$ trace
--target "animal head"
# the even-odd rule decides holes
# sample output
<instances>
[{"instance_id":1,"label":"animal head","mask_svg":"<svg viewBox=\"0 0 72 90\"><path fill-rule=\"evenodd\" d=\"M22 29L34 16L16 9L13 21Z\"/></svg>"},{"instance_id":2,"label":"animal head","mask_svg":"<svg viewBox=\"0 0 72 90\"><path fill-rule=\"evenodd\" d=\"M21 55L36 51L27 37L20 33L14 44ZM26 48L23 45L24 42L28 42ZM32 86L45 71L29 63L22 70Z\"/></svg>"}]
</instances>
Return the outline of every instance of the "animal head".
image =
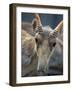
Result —
<instances>
[{"instance_id":1,"label":"animal head","mask_svg":"<svg viewBox=\"0 0 72 90\"><path fill-rule=\"evenodd\" d=\"M56 43L56 39L58 35L59 32L60 34L61 29L62 31L63 21L60 22L54 30L51 30L50 26L49 28L48 26L47 30L44 30L44 26L43 28L40 18L38 14L34 14L35 18L32 23L33 27L33 32L35 32L35 39L37 47L38 62L38 70L43 69L45 71L47 69L48 65L49 58L54 47L55 47Z\"/></svg>"}]
</instances>

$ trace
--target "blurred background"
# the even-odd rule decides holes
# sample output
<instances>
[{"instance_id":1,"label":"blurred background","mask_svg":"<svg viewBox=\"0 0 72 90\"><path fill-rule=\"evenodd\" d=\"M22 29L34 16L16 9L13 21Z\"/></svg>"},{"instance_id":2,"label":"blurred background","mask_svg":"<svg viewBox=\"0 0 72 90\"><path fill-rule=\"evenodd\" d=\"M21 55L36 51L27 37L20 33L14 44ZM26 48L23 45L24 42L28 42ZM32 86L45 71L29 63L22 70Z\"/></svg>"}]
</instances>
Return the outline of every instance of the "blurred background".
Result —
<instances>
[{"instance_id":1,"label":"blurred background","mask_svg":"<svg viewBox=\"0 0 72 90\"><path fill-rule=\"evenodd\" d=\"M39 15L41 19L42 25L44 26L48 25L53 29L56 27L59 22L63 19L63 15L59 14L60 15L56 14L39 14ZM24 13L23 11L22 15L22 19L21 17L23 23L24 22L30 22L31 23L34 18L32 14L33 13Z\"/></svg>"}]
</instances>

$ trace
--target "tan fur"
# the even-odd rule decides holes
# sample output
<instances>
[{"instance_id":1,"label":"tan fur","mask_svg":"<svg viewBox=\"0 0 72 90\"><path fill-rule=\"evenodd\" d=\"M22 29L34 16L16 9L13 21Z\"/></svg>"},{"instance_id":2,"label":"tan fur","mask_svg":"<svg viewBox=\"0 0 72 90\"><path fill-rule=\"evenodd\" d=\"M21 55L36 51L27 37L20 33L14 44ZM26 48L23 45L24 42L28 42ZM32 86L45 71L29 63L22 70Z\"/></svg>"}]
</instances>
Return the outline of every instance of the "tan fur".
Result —
<instances>
[{"instance_id":1,"label":"tan fur","mask_svg":"<svg viewBox=\"0 0 72 90\"><path fill-rule=\"evenodd\" d=\"M26 31L22 30L21 33L21 41L22 45L21 43L22 47L25 47L29 49L27 50L31 50L36 51L36 43L34 37L27 33Z\"/></svg>"}]
</instances>

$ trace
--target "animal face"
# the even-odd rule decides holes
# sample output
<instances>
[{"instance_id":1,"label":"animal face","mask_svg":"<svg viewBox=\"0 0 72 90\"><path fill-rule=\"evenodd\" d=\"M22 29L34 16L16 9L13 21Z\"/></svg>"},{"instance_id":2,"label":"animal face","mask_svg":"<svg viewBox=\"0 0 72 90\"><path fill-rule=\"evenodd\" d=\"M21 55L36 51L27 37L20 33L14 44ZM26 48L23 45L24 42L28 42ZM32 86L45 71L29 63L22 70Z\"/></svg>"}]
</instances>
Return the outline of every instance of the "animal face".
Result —
<instances>
[{"instance_id":1,"label":"animal face","mask_svg":"<svg viewBox=\"0 0 72 90\"><path fill-rule=\"evenodd\" d=\"M38 14L35 14L35 18L33 22L33 28L35 33L36 31L35 35L35 39L37 47L38 62L38 64L37 70L39 70L44 72L48 71L48 64L50 55L52 51L56 44L56 40L57 36L60 31L62 27L62 22L63 24L62 20L57 27L56 26L55 30L50 30L52 31L48 30L44 30L43 26L42 26L40 18Z\"/></svg>"},{"instance_id":2,"label":"animal face","mask_svg":"<svg viewBox=\"0 0 72 90\"><path fill-rule=\"evenodd\" d=\"M31 33L33 29L34 35L35 36L32 36L25 32L22 32L22 35L24 33L23 37L22 41L23 39L22 43L23 47L22 45L23 49L22 48L23 59L24 57L27 62L28 60L30 64L31 60L35 53L36 53L38 58L37 57L38 62L37 69L39 71L43 71L44 73L48 72L48 64L50 56L54 47L55 47L56 43L56 39L58 35L58 34L61 30L62 29L63 21L60 22L54 30L50 30L52 29L50 27L45 30L45 29L42 25L40 18L38 14L34 14L34 18L35 17L33 21L32 22L32 26L31 30L32 28ZM26 62L23 60L22 60L22 61Z\"/></svg>"}]
</instances>

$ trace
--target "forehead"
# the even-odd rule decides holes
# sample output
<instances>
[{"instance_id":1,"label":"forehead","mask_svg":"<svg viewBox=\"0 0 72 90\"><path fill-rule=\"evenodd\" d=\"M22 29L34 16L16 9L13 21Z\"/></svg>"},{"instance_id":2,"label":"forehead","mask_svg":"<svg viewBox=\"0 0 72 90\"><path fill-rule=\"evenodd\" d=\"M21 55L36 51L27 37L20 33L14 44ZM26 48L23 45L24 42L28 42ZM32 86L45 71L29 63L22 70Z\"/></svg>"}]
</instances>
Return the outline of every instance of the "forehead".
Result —
<instances>
[{"instance_id":1,"label":"forehead","mask_svg":"<svg viewBox=\"0 0 72 90\"><path fill-rule=\"evenodd\" d=\"M42 31L44 32L39 32L39 36L40 34L43 39L48 39L50 34L50 32L46 31Z\"/></svg>"},{"instance_id":2,"label":"forehead","mask_svg":"<svg viewBox=\"0 0 72 90\"><path fill-rule=\"evenodd\" d=\"M50 33L54 31L49 25L47 26L38 26L36 27L34 32L37 33L39 32L41 36L45 37L46 38L50 36ZM43 32L42 33L42 31L43 31Z\"/></svg>"}]
</instances>

